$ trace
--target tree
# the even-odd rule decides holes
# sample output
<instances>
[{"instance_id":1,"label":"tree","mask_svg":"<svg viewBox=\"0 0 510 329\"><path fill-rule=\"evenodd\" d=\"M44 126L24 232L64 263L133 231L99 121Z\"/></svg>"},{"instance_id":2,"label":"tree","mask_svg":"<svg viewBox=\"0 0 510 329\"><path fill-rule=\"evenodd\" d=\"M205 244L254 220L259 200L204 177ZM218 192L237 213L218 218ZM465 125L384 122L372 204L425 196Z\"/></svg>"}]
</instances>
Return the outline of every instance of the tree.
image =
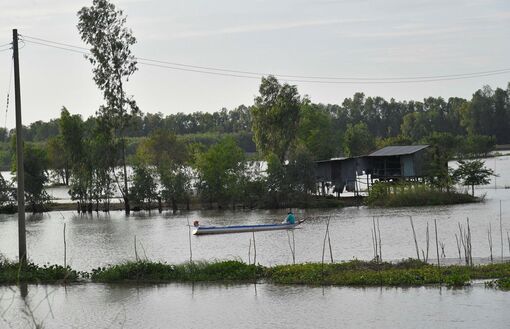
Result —
<instances>
[{"instance_id":1,"label":"tree","mask_svg":"<svg viewBox=\"0 0 510 329\"><path fill-rule=\"evenodd\" d=\"M366 124L364 123L359 123L354 125L349 124L346 131L344 135L344 142L343 147L345 156L349 157L354 156L363 155L368 153L374 149L375 145L375 139L370 133Z\"/></svg>"},{"instance_id":2,"label":"tree","mask_svg":"<svg viewBox=\"0 0 510 329\"><path fill-rule=\"evenodd\" d=\"M139 110L133 98L125 94L124 83L128 81L130 76L137 70L135 57L131 52L130 47L135 44L136 40L130 29L125 27L126 19L121 10L117 10L115 6L107 0L93 0L93 5L89 7L84 7L78 12L79 22L77 27L83 41L90 45L92 55L87 57L93 66L94 81L102 92L107 104L99 109L99 113L107 121L121 142L121 163L123 170L124 185L121 189L125 205L126 214L130 213L128 181L126 163L126 152L125 131L129 124L131 116L137 114Z\"/></svg>"},{"instance_id":3,"label":"tree","mask_svg":"<svg viewBox=\"0 0 510 329\"><path fill-rule=\"evenodd\" d=\"M24 143L23 149L25 184L25 196L27 203L33 212L41 212L45 210L46 203L49 201L49 196L43 187L48 181L47 168L48 170L48 163L44 149L38 148L34 145L30 143ZM13 160L13 172L17 171L15 159Z\"/></svg>"},{"instance_id":4,"label":"tree","mask_svg":"<svg viewBox=\"0 0 510 329\"><path fill-rule=\"evenodd\" d=\"M62 184L69 185L70 171L70 163L65 151L62 136L57 136L49 139L46 144L46 151L48 158L49 166L54 172L59 180L61 179Z\"/></svg>"},{"instance_id":5,"label":"tree","mask_svg":"<svg viewBox=\"0 0 510 329\"><path fill-rule=\"evenodd\" d=\"M137 161L155 167L161 184L161 196L167 202L172 204L173 211L177 212L177 202L188 201L191 188L191 175L187 167L188 155L188 151L185 144L178 140L176 135L166 130L156 130L145 141L140 144L137 150Z\"/></svg>"},{"instance_id":6,"label":"tree","mask_svg":"<svg viewBox=\"0 0 510 329\"><path fill-rule=\"evenodd\" d=\"M315 160L319 160L328 159L340 153L339 144L333 141L340 141L341 137L339 131L335 131L333 128L333 121L331 115L324 108L311 104L307 103L302 105L301 116L297 133L300 143L304 144L308 150L312 153Z\"/></svg>"},{"instance_id":7,"label":"tree","mask_svg":"<svg viewBox=\"0 0 510 329\"><path fill-rule=\"evenodd\" d=\"M458 177L461 180L463 185L467 186L471 186L472 194L474 197L474 185L484 185L490 183L490 177L495 175L493 169L486 168L482 160L473 160L469 161L463 160L458 160L459 166L454 172L454 176Z\"/></svg>"},{"instance_id":8,"label":"tree","mask_svg":"<svg viewBox=\"0 0 510 329\"><path fill-rule=\"evenodd\" d=\"M243 151L236 144L233 138L227 137L217 144L213 146L207 151L198 155L195 164L198 175L197 187L202 197L211 203L215 201L221 204L225 204L236 201L236 196L240 194L241 182L245 167L245 156Z\"/></svg>"},{"instance_id":9,"label":"tree","mask_svg":"<svg viewBox=\"0 0 510 329\"><path fill-rule=\"evenodd\" d=\"M130 191L131 196L134 201L143 207L145 205L150 212L151 202L157 197L156 188L157 190L157 185L154 178L152 170L148 167L142 164L137 164L133 166L134 175L133 176L133 182Z\"/></svg>"},{"instance_id":10,"label":"tree","mask_svg":"<svg viewBox=\"0 0 510 329\"><path fill-rule=\"evenodd\" d=\"M301 101L297 87L286 84L281 85L274 76L268 76L267 78L263 77L259 90L260 96L255 97L255 104L252 111L252 127L257 148L266 156L273 153L283 162L292 144L295 140L299 122Z\"/></svg>"}]
</instances>

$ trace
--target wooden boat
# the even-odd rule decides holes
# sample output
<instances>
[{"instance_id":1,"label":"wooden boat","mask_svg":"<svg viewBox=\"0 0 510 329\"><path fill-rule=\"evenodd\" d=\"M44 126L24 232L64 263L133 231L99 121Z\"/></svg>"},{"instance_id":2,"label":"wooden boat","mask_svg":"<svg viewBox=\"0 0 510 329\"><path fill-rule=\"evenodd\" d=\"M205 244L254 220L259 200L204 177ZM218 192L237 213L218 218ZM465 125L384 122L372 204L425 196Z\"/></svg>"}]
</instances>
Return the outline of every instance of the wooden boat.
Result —
<instances>
[{"instance_id":1,"label":"wooden boat","mask_svg":"<svg viewBox=\"0 0 510 329\"><path fill-rule=\"evenodd\" d=\"M193 231L193 235L221 234L234 233L255 232L262 231L285 230L294 229L304 221L300 221L294 224L268 224L246 225L218 226L196 226Z\"/></svg>"}]
</instances>

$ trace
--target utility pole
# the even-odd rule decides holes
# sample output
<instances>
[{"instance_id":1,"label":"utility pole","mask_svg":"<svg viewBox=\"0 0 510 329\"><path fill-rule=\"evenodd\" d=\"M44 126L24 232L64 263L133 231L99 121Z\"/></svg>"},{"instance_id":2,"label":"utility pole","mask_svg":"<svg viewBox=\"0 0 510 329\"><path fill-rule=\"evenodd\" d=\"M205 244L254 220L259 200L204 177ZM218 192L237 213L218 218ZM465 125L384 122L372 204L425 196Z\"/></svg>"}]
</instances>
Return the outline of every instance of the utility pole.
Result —
<instances>
[{"instance_id":1,"label":"utility pole","mask_svg":"<svg viewBox=\"0 0 510 329\"><path fill-rule=\"evenodd\" d=\"M19 72L18 34L17 29L13 29L13 55L14 65L15 99L16 127L16 151L17 165L16 169L17 179L17 190L18 212L18 231L19 253L19 261L20 265L26 265L27 261L26 235L25 220L24 184L23 146L22 126L21 109L20 77Z\"/></svg>"}]
</instances>

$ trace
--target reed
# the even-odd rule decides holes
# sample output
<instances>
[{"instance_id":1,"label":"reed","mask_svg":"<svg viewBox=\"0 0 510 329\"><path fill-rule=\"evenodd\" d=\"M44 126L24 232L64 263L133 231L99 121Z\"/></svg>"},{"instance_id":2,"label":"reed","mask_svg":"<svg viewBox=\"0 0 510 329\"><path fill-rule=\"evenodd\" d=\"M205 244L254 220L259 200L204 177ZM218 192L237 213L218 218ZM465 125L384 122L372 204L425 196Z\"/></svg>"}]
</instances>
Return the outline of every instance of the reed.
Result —
<instances>
[{"instance_id":1,"label":"reed","mask_svg":"<svg viewBox=\"0 0 510 329\"><path fill-rule=\"evenodd\" d=\"M462 260L461 255L461 245L459 240L457 234L455 234L456 244L458 252L459 261L461 261Z\"/></svg>"}]
</instances>

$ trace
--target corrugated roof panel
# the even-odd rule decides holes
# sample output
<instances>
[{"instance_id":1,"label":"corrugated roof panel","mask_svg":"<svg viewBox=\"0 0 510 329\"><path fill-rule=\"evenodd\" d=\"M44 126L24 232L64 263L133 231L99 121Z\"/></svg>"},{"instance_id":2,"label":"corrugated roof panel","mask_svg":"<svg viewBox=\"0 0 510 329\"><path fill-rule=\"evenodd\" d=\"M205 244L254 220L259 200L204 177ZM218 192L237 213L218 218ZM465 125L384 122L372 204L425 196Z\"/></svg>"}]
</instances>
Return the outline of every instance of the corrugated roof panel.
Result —
<instances>
[{"instance_id":1,"label":"corrugated roof panel","mask_svg":"<svg viewBox=\"0 0 510 329\"><path fill-rule=\"evenodd\" d=\"M370 157L387 156L391 156L406 155L414 153L428 147L430 145L412 145L408 146L388 146L369 154Z\"/></svg>"}]
</instances>

